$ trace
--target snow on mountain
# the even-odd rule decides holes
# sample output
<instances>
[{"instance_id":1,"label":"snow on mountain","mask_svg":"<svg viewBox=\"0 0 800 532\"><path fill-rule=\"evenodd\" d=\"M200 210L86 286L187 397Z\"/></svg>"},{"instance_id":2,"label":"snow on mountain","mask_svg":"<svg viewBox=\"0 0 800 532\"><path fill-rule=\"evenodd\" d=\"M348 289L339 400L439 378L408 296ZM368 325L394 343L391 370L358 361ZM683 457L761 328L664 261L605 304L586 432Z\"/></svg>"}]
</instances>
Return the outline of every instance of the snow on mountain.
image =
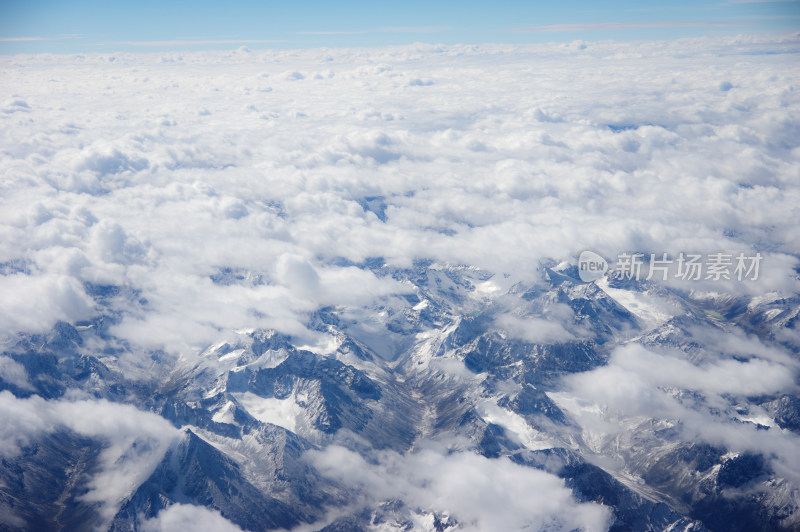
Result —
<instances>
[{"instance_id":1,"label":"snow on mountain","mask_svg":"<svg viewBox=\"0 0 800 532\"><path fill-rule=\"evenodd\" d=\"M221 530L796 530L800 525L800 363L797 188L797 37L770 40L716 39L583 46L460 46L115 56L14 56L0 59L7 112L0 112L0 294L0 530L168 530L203 523ZM623 279L612 268L594 282L581 282L576 258L587 248L611 261L621 252L756 254L763 258L758 279Z\"/></svg>"}]
</instances>

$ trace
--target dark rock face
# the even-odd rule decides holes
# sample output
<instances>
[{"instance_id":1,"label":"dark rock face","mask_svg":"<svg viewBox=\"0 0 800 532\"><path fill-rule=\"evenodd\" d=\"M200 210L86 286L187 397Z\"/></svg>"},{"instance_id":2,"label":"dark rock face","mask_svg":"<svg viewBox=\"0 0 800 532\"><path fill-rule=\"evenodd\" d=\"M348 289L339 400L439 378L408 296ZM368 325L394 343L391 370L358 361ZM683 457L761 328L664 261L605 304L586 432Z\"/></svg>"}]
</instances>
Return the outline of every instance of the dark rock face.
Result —
<instances>
[{"instance_id":1,"label":"dark rock face","mask_svg":"<svg viewBox=\"0 0 800 532\"><path fill-rule=\"evenodd\" d=\"M736 457L724 460L721 465L717 479L718 486L722 489L729 488L738 488L766 474L763 456L746 453Z\"/></svg>"},{"instance_id":2,"label":"dark rock face","mask_svg":"<svg viewBox=\"0 0 800 532\"><path fill-rule=\"evenodd\" d=\"M42 438L34 444L22 449L21 454L12 458L3 458L0 462L0 515L6 516L0 522L0 530L6 531L87 530L101 522L95 505L83 503L80 498L86 491L85 484L96 466L97 457L101 449L100 443L67 431L61 431Z\"/></svg>"},{"instance_id":3,"label":"dark rock face","mask_svg":"<svg viewBox=\"0 0 800 532\"><path fill-rule=\"evenodd\" d=\"M787 394L779 398L776 403L775 414L775 420L779 427L790 430L800 434L800 399L796 396Z\"/></svg>"},{"instance_id":4,"label":"dark rock face","mask_svg":"<svg viewBox=\"0 0 800 532\"><path fill-rule=\"evenodd\" d=\"M186 437L169 450L150 478L145 481L121 509L111 526L111 530L128 530L137 526L140 513L146 518L157 516L158 512L173 503L193 504L220 511L222 516L245 529L257 531L264 530L287 529L297 525L303 517L288 505L263 493L245 479L238 465L192 432L187 430Z\"/></svg>"},{"instance_id":5,"label":"dark rock face","mask_svg":"<svg viewBox=\"0 0 800 532\"><path fill-rule=\"evenodd\" d=\"M543 416L557 423L567 423L567 419L565 415L551 399L541 390L530 384L523 387L521 392L512 398L505 397L498 401L498 405L502 407L506 406L511 410L523 416L530 424L536 426L536 416Z\"/></svg>"},{"instance_id":6,"label":"dark rock face","mask_svg":"<svg viewBox=\"0 0 800 532\"><path fill-rule=\"evenodd\" d=\"M504 428L498 424L489 423L484 430L483 435L478 445L479 452L488 458L498 458L502 453L515 450L520 447L507 436Z\"/></svg>"}]
</instances>

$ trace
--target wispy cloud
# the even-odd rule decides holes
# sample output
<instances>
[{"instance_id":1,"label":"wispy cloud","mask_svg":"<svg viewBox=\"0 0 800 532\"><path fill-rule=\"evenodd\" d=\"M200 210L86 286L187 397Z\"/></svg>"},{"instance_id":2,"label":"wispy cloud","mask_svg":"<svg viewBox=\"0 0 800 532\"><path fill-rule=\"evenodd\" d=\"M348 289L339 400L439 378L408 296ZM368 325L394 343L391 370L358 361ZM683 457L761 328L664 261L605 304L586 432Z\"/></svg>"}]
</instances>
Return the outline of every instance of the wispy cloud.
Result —
<instances>
[{"instance_id":1,"label":"wispy cloud","mask_svg":"<svg viewBox=\"0 0 800 532\"><path fill-rule=\"evenodd\" d=\"M8 37L6 38L0 38L0 42L20 42L39 41L46 40L41 37Z\"/></svg>"},{"instance_id":2,"label":"wispy cloud","mask_svg":"<svg viewBox=\"0 0 800 532\"><path fill-rule=\"evenodd\" d=\"M150 41L119 41L95 43L95 46L116 45L149 47L164 46L195 46L225 44L255 44L276 43L287 42L284 40L258 39L242 39L240 40L235 39L231 40L172 40Z\"/></svg>"},{"instance_id":3,"label":"wispy cloud","mask_svg":"<svg viewBox=\"0 0 800 532\"><path fill-rule=\"evenodd\" d=\"M75 39L81 38L81 35L71 34L65 34L54 37L27 36L15 37L0 37L0 42L22 42L45 41Z\"/></svg>"},{"instance_id":4,"label":"wispy cloud","mask_svg":"<svg viewBox=\"0 0 800 532\"><path fill-rule=\"evenodd\" d=\"M432 26L430 27L387 27L365 30L339 31L335 30L329 31L325 30L319 31L300 31L294 33L298 35L347 35L391 33L405 34L412 33L433 33L451 31L453 27L445 26Z\"/></svg>"},{"instance_id":5,"label":"wispy cloud","mask_svg":"<svg viewBox=\"0 0 800 532\"><path fill-rule=\"evenodd\" d=\"M295 32L296 35L349 35L366 34L371 32L367 30L360 30L356 31L303 31Z\"/></svg>"},{"instance_id":6,"label":"wispy cloud","mask_svg":"<svg viewBox=\"0 0 800 532\"><path fill-rule=\"evenodd\" d=\"M386 27L375 30L378 33L433 33L453 30L452 27L446 26L433 26L429 27Z\"/></svg>"},{"instance_id":7,"label":"wispy cloud","mask_svg":"<svg viewBox=\"0 0 800 532\"><path fill-rule=\"evenodd\" d=\"M726 27L733 26L750 25L755 23L750 22L746 23L683 21L653 21L649 22L613 22L581 23L538 25L527 26L511 30L515 33L571 32L588 31L611 31L645 29L664 28L697 27Z\"/></svg>"}]
</instances>

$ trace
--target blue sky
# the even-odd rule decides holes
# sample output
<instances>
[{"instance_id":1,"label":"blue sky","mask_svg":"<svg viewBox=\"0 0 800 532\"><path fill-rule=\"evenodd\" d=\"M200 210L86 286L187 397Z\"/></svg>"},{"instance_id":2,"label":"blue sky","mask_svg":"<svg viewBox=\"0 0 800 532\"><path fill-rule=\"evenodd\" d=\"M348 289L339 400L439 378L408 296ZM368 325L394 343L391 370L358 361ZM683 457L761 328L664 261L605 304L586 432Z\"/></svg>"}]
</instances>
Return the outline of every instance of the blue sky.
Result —
<instances>
[{"instance_id":1,"label":"blue sky","mask_svg":"<svg viewBox=\"0 0 800 532\"><path fill-rule=\"evenodd\" d=\"M800 31L800 1L702 0L698 1L646 2L625 0L604 2L575 0L547 1L446 2L410 0L399 2L354 1L346 2L314 1L262 2L235 0L230 2L149 0L133 2L86 1L0 0L0 54L47 52L61 53L148 50L154 51L233 48L245 45L251 48L292 48L346 46L375 46L418 42L441 43L528 43L552 41L665 38L699 35L785 33Z\"/></svg>"}]
</instances>

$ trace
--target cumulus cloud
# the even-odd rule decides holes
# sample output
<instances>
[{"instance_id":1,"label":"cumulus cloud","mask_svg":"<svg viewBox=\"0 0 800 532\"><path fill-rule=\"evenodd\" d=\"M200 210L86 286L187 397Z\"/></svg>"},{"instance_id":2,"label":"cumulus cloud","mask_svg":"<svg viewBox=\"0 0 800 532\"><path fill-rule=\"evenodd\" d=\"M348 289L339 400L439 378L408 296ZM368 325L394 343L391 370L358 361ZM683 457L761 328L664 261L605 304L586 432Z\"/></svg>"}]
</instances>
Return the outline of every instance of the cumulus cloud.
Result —
<instances>
[{"instance_id":1,"label":"cumulus cloud","mask_svg":"<svg viewBox=\"0 0 800 532\"><path fill-rule=\"evenodd\" d=\"M495 317L494 322L495 326L511 337L523 340L530 343L547 344L571 341L581 336L583 331L573 325L574 313L570 307L562 303L556 303L548 306L541 316L518 316L508 313L502 313Z\"/></svg>"},{"instance_id":2,"label":"cumulus cloud","mask_svg":"<svg viewBox=\"0 0 800 532\"><path fill-rule=\"evenodd\" d=\"M389 452L378 453L375 462L369 462L360 455L339 446L330 446L322 451L311 451L308 456L321 473L359 491L365 499L365 504L376 504L385 500L403 500L410 508L419 508L425 513L449 514L466 530L510 530L529 529L601 531L606 529L610 519L608 508L592 503L578 503L560 478L544 472L518 465L506 459L493 460L467 452L445 454L429 448L405 455Z\"/></svg>"},{"instance_id":3,"label":"cumulus cloud","mask_svg":"<svg viewBox=\"0 0 800 532\"><path fill-rule=\"evenodd\" d=\"M305 296L310 297L319 292L319 275L314 267L307 261L301 257L285 254L278 259L276 266L276 276L277 280L301 297Z\"/></svg>"},{"instance_id":4,"label":"cumulus cloud","mask_svg":"<svg viewBox=\"0 0 800 532\"><path fill-rule=\"evenodd\" d=\"M0 334L9 335L19 332L42 332L49 329L58 321L71 321L89 318L92 313L94 305L80 283L71 276L50 274L33 276L22 273L0 276L0 291L3 295L3 301L0 307Z\"/></svg>"},{"instance_id":5,"label":"cumulus cloud","mask_svg":"<svg viewBox=\"0 0 800 532\"><path fill-rule=\"evenodd\" d=\"M308 313L323 305L375 306L375 300L408 288L351 267L375 257L392 266L409 267L416 258L471 265L527 282L539 279L542 262L574 261L577 253L590 247L610 258L622 251L763 253L759 281L673 284L677 289L715 290L735 294L796 293L797 203L793 71L784 54L746 55L759 50L793 51L794 40L753 41L723 38L638 44L595 43L590 46L413 46L382 49L179 53L69 56L17 56L3 59L4 76L15 89L1 112L0 263L27 262L29 280L17 272L2 282L53 294L48 306L12 299L2 306L8 330L43 329L56 318L75 322L87 313L79 285L87 282L130 286L148 303L135 311L124 308L115 333L134 343L142 342L189 354L228 328L268 326L315 341L306 327ZM248 272L264 281L256 286L219 286L208 280L224 267ZM557 325L543 323L523 329L507 321L508 333L555 340L564 337Z\"/></svg>"},{"instance_id":6,"label":"cumulus cloud","mask_svg":"<svg viewBox=\"0 0 800 532\"><path fill-rule=\"evenodd\" d=\"M142 246L131 239L125 232L119 224L112 222L108 220L104 220L93 227L91 237L91 244L101 258L106 261L127 264L138 262L143 254Z\"/></svg>"},{"instance_id":7,"label":"cumulus cloud","mask_svg":"<svg viewBox=\"0 0 800 532\"><path fill-rule=\"evenodd\" d=\"M29 382L27 372L22 365L10 358L4 356L0 358L0 379L5 381L22 389L32 390L33 389Z\"/></svg>"},{"instance_id":8,"label":"cumulus cloud","mask_svg":"<svg viewBox=\"0 0 800 532\"><path fill-rule=\"evenodd\" d=\"M539 318L533 318L523 319L508 315L502 315L495 320L495 324L506 332L512 337L517 338L534 343L557 343L574 339L574 335L567 331L562 324L557 322Z\"/></svg>"},{"instance_id":9,"label":"cumulus cloud","mask_svg":"<svg viewBox=\"0 0 800 532\"><path fill-rule=\"evenodd\" d=\"M156 517L144 521L141 528L142 532L178 532L188 530L199 532L241 532L241 528L227 520L217 511L210 510L202 507L185 504L174 504L160 512Z\"/></svg>"},{"instance_id":10,"label":"cumulus cloud","mask_svg":"<svg viewBox=\"0 0 800 532\"><path fill-rule=\"evenodd\" d=\"M629 380L640 379L656 388L671 387L692 390L698 390L715 394L738 394L750 396L771 394L784 389L793 387L796 364L790 366L756 358L744 361L731 358L721 358L705 363L695 364L674 354L656 354L636 344L631 344L615 351L608 365L598 369L597 373L576 375L574 379L577 387L589 391L595 386L604 386L613 382L624 382ZM606 389L601 394L613 401L615 397L621 399L619 405L625 401L626 391ZM594 377L607 377L602 372L618 372L625 372L612 378L600 378L595 382Z\"/></svg>"},{"instance_id":11,"label":"cumulus cloud","mask_svg":"<svg viewBox=\"0 0 800 532\"><path fill-rule=\"evenodd\" d=\"M741 452L765 453L772 460L774 468L794 482L800 481L800 461L795 454L800 440L794 433L773 428L765 431L736 412L737 402L753 396L768 396L797 390L798 363L787 356L760 358L746 347L739 349L748 352L748 359L744 359L722 348L716 354L712 346L700 360L690 361L682 351L663 350L657 353L635 344L615 349L607 365L587 372L565 377L566 391L551 394L560 407L570 412L583 429L585 438L596 441L619 436L635 428L637 419L654 418L674 423L684 441L701 441ZM749 408L749 416L772 425L771 417L755 405ZM751 339L751 346L758 342Z\"/></svg>"}]
</instances>

